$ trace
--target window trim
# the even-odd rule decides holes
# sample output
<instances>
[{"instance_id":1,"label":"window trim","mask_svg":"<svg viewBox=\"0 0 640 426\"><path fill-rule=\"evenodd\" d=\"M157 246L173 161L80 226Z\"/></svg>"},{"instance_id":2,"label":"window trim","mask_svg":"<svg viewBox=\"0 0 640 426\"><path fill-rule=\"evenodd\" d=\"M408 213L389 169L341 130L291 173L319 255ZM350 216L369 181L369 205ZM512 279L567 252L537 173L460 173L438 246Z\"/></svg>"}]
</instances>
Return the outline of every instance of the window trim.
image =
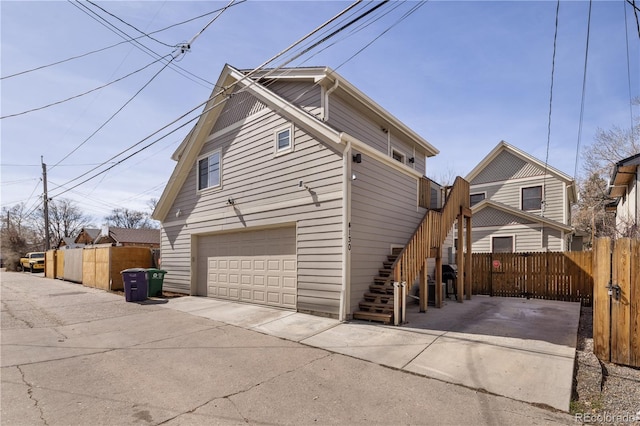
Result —
<instances>
[{"instance_id":1,"label":"window trim","mask_svg":"<svg viewBox=\"0 0 640 426\"><path fill-rule=\"evenodd\" d=\"M469 198L470 203L470 207L473 207L474 205L479 203L487 199L487 192L485 191L481 191L479 192L470 193L469 195L470 199ZM475 204L471 202L471 197L475 195L483 195L483 196L482 200L479 201L475 203Z\"/></svg>"},{"instance_id":2,"label":"window trim","mask_svg":"<svg viewBox=\"0 0 640 426\"><path fill-rule=\"evenodd\" d=\"M406 165L406 161L407 157L405 153L394 147L392 147L391 152L391 158L396 161L400 162L402 164ZM394 156L396 154L401 157L401 160L396 159Z\"/></svg>"},{"instance_id":3,"label":"window trim","mask_svg":"<svg viewBox=\"0 0 640 426\"><path fill-rule=\"evenodd\" d=\"M545 192L543 183L538 185L520 186L520 210L528 212L538 212L544 210L544 196ZM524 209L524 190L527 189L537 188L540 187L540 207L532 209Z\"/></svg>"},{"instance_id":4,"label":"window trim","mask_svg":"<svg viewBox=\"0 0 640 426\"><path fill-rule=\"evenodd\" d=\"M494 239L497 238L511 238L512 242L511 252L509 253L515 253L516 243L516 235L514 234L504 234L502 235L491 235L490 242L490 252L494 254ZM501 252L499 253L503 253L505 252Z\"/></svg>"},{"instance_id":5,"label":"window trim","mask_svg":"<svg viewBox=\"0 0 640 426\"><path fill-rule=\"evenodd\" d=\"M279 127L274 130L274 155L277 156L285 154L294 151L294 130L292 122L287 124ZM279 135L285 131L289 131L289 143L288 147L284 148L279 148Z\"/></svg>"},{"instance_id":6,"label":"window trim","mask_svg":"<svg viewBox=\"0 0 640 426\"><path fill-rule=\"evenodd\" d=\"M196 165L196 192L200 193L204 191L222 188L222 149L216 149L201 155L197 158ZM200 188L200 163L203 159L207 158L207 159L216 154L218 154L218 181L217 185L210 185L204 188Z\"/></svg>"}]
</instances>

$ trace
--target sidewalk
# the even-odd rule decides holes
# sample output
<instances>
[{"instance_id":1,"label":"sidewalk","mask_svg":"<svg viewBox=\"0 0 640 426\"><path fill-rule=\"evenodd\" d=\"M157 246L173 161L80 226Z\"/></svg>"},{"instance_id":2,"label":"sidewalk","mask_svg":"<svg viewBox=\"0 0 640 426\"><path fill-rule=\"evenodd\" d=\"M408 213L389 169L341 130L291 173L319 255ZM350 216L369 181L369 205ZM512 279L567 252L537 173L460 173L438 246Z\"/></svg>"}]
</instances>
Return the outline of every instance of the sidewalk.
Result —
<instances>
[{"instance_id":1,"label":"sidewalk","mask_svg":"<svg viewBox=\"0 0 640 426\"><path fill-rule=\"evenodd\" d=\"M453 383L522 401L568 411L571 395L577 330L581 306L576 303L476 296L472 300L461 303L450 301L441 309L429 308L427 313L417 313L417 306L411 307L407 326L396 327L356 321L343 324L336 320L272 308L199 297L187 296L170 300L161 306L303 344L447 382Z\"/></svg>"}]
</instances>

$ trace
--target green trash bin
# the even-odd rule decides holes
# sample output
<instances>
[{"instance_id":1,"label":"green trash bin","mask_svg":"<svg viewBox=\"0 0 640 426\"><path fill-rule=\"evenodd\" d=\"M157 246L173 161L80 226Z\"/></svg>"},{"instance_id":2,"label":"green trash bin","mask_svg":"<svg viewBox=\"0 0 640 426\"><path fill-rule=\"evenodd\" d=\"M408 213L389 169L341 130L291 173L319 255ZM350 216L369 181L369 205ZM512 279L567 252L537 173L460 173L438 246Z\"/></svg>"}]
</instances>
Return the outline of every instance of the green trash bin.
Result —
<instances>
[{"instance_id":1,"label":"green trash bin","mask_svg":"<svg viewBox=\"0 0 640 426\"><path fill-rule=\"evenodd\" d=\"M148 297L155 297L162 296L162 291L164 276L168 271L154 268L147 268Z\"/></svg>"}]
</instances>

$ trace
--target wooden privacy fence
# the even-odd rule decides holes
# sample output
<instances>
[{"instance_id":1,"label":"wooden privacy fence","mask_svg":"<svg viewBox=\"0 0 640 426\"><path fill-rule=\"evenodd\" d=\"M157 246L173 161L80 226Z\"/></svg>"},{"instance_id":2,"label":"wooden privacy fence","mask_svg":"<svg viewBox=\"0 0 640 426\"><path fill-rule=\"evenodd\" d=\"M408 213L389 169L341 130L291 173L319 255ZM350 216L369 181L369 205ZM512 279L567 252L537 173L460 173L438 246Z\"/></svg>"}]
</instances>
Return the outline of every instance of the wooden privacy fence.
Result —
<instances>
[{"instance_id":1,"label":"wooden privacy fence","mask_svg":"<svg viewBox=\"0 0 640 426\"><path fill-rule=\"evenodd\" d=\"M594 247L594 291L593 324L594 352L598 358L604 361L633 366L640 367L640 240L627 238L619 239L612 243L609 238L601 238L596 240Z\"/></svg>"},{"instance_id":2,"label":"wooden privacy fence","mask_svg":"<svg viewBox=\"0 0 640 426\"><path fill-rule=\"evenodd\" d=\"M542 253L472 253L472 266L473 276L472 293L509 297L522 297L565 301L580 302L585 306L591 306L593 294L592 264L593 260L592 252L544 252Z\"/></svg>"},{"instance_id":3,"label":"wooden privacy fence","mask_svg":"<svg viewBox=\"0 0 640 426\"><path fill-rule=\"evenodd\" d=\"M104 246L93 246L78 249L58 250L51 250L46 253L45 276L49 278L55 278L82 283L83 285L107 290L124 290L124 285L121 274L122 270L135 267L148 268L153 266L152 250L146 247L126 246L122 247Z\"/></svg>"}]
</instances>

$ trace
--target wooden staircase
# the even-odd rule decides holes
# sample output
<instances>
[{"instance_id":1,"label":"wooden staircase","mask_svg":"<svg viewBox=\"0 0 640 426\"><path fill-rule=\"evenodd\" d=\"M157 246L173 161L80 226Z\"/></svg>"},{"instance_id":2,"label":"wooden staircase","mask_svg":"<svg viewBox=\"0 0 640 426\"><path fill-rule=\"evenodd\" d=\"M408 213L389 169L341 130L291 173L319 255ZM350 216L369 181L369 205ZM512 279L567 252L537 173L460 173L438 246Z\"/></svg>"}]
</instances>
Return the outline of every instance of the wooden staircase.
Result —
<instances>
[{"instance_id":1,"label":"wooden staircase","mask_svg":"<svg viewBox=\"0 0 640 426\"><path fill-rule=\"evenodd\" d=\"M393 266L402 250L402 248L395 248L383 263L382 267L378 272L378 276L373 278L373 282L369 287L369 292L365 293L363 299L359 304L359 311L354 313L354 318L358 319L383 322L385 324L391 324L394 313L394 290L393 283L390 277L393 271Z\"/></svg>"},{"instance_id":2,"label":"wooden staircase","mask_svg":"<svg viewBox=\"0 0 640 426\"><path fill-rule=\"evenodd\" d=\"M382 322L386 324L394 323L398 324L399 319L393 317L396 311L394 293L394 281L408 283L403 289L405 297L411 286L422 272L424 277L425 260L430 257L436 257L436 278L439 278L438 268L442 245L449 231L453 226L457 218L464 216L470 217L469 190L469 184L463 179L458 177L448 194L444 206L440 211L432 210L427 211L422 221L404 248L394 249L382 266L359 305L359 311L354 312L353 318L357 319ZM426 286L426 278L422 285Z\"/></svg>"}]
</instances>

